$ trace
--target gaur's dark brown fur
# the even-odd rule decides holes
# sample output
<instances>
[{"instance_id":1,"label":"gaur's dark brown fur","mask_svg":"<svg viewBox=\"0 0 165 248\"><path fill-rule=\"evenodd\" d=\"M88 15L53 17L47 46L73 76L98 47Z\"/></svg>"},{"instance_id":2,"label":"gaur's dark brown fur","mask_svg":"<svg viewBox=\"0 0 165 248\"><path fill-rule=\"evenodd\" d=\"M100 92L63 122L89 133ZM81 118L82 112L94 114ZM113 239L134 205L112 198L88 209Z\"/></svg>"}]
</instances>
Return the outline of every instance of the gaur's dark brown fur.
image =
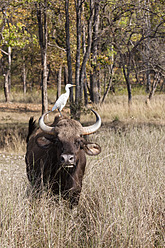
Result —
<instances>
[{"instance_id":1,"label":"gaur's dark brown fur","mask_svg":"<svg viewBox=\"0 0 165 248\"><path fill-rule=\"evenodd\" d=\"M100 153L101 149L99 145L87 142L81 135L81 130L82 126L79 122L63 117L56 117L53 124L51 126L55 127L54 134L48 134L39 129L36 130L33 119L29 119L29 128L27 148L26 157L26 163L27 175L30 182L34 190L39 191L43 187L50 188L53 194L58 194L60 192L64 199L69 199L71 209L73 205L77 205L79 200L86 163L86 159L85 152L89 155L96 155Z\"/></svg>"}]
</instances>

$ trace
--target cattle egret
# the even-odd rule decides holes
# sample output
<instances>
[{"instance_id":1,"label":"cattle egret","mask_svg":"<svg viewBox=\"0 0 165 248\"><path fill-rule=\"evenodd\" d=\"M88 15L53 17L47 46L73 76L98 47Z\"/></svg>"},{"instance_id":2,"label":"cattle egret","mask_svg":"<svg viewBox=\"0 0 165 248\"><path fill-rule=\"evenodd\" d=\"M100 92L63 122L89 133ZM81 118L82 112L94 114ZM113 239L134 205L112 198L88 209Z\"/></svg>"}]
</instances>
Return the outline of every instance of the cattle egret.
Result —
<instances>
[{"instance_id":1,"label":"cattle egret","mask_svg":"<svg viewBox=\"0 0 165 248\"><path fill-rule=\"evenodd\" d=\"M64 107L66 104L69 97L70 92L69 88L74 86L76 85L67 84L65 87L66 93L62 94L57 100L55 103L54 107L53 105L52 111L56 110L57 108L59 112L61 116L62 116L61 112Z\"/></svg>"}]
</instances>

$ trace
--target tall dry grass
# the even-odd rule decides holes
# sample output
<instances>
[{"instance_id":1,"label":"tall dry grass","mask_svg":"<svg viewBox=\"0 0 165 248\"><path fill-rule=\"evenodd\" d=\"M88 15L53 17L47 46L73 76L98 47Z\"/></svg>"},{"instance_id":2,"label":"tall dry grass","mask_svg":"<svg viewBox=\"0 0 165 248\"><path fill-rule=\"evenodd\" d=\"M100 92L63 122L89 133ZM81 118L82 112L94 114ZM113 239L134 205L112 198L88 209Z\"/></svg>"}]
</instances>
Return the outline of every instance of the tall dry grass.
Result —
<instances>
[{"instance_id":1,"label":"tall dry grass","mask_svg":"<svg viewBox=\"0 0 165 248\"><path fill-rule=\"evenodd\" d=\"M10 102L30 103L36 103L41 104L42 102L42 96L41 91L38 87L38 89L35 88L32 90L29 89L25 95L21 90L16 88L12 88L12 89L10 93ZM56 90L56 86L53 90L53 88L48 89L48 97L49 103L52 102L54 102L56 99L56 94L57 96ZM0 91L0 102L5 102L5 98L4 93L1 89Z\"/></svg>"},{"instance_id":2,"label":"tall dry grass","mask_svg":"<svg viewBox=\"0 0 165 248\"><path fill-rule=\"evenodd\" d=\"M93 106L89 104L88 108L90 107L97 108L101 114L102 119L109 122L115 119L119 119L123 121L129 121L132 119L138 122L161 122L165 123L165 94L155 94L151 101L149 105L146 105L147 95L134 95L132 98L132 105L128 108L128 99L127 95L109 95L105 102L100 106ZM36 90L30 91L25 94L19 91L12 90L11 95L11 99L10 99L12 103L27 103L40 104L42 103L41 96L41 92ZM56 89L48 89L48 94L49 108L51 109L56 99ZM3 91L0 91L0 103L4 103L5 99ZM91 120L91 116L86 116L85 113L82 117L82 121L87 121ZM68 103L64 110L70 107Z\"/></svg>"},{"instance_id":3,"label":"tall dry grass","mask_svg":"<svg viewBox=\"0 0 165 248\"><path fill-rule=\"evenodd\" d=\"M30 199L27 195L27 181L23 156L0 154L0 172L1 176L0 185L0 247L11 248L19 247L20 248L75 247L80 248L95 247L99 248L104 247L146 247L164 247L164 236L165 184L165 170L165 127L143 125L134 127L131 124L126 127L117 129L115 128L104 127L96 134L91 136L90 140L94 140L102 146L102 153L97 157L88 157L86 171L83 183L82 193L78 207L70 211L62 200L58 204L51 196L43 194L42 199Z\"/></svg>"},{"instance_id":4,"label":"tall dry grass","mask_svg":"<svg viewBox=\"0 0 165 248\"><path fill-rule=\"evenodd\" d=\"M24 137L22 137L22 133L21 135L18 130L16 130L13 132L7 133L2 137L0 139L2 145L1 146L0 152L5 153L24 154L25 154L26 149L26 145L25 134Z\"/></svg>"},{"instance_id":5,"label":"tall dry grass","mask_svg":"<svg viewBox=\"0 0 165 248\"><path fill-rule=\"evenodd\" d=\"M92 107L97 108L100 114L104 123L109 122L114 120L118 120L123 121L129 123L131 122L136 123L141 123L139 122L145 123L143 122L148 123L148 122L153 123L165 124L165 95L161 94L163 95L155 95L152 100L151 99L149 106L147 103L146 105L147 96L143 95L139 95L133 96L132 104L129 107L128 104L127 95L115 96L111 95L105 102L105 103L100 106L94 106ZM91 117L91 115L87 116L82 116L82 120L85 121L90 121Z\"/></svg>"}]
</instances>

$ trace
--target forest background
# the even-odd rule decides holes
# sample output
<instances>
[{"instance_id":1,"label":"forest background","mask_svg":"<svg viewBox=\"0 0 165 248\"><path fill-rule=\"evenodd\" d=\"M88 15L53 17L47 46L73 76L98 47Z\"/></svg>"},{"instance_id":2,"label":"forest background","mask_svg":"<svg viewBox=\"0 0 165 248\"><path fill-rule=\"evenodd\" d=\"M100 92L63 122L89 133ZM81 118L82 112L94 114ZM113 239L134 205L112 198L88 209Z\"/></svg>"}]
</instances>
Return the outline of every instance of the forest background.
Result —
<instances>
[{"instance_id":1,"label":"forest background","mask_svg":"<svg viewBox=\"0 0 165 248\"><path fill-rule=\"evenodd\" d=\"M118 93L128 92L128 103L132 104L132 89L140 90L148 95L148 102L152 97L156 89L160 92L164 92L165 88L165 6L164 0L157 1L153 0L135 0L134 2L127 0L106 0L102 1L96 0L80 0L52 1L16 0L1 1L0 22L0 86L4 91L6 103L10 101L10 95L12 90L27 92L36 89L41 89L42 97L42 113L48 111L48 89L54 89L57 94L57 98L61 93L61 87L68 83L72 83L76 85L75 92L71 89L70 100L70 105L71 113L75 118L79 119L82 108L90 102L96 104L104 102L109 92Z\"/></svg>"}]
</instances>

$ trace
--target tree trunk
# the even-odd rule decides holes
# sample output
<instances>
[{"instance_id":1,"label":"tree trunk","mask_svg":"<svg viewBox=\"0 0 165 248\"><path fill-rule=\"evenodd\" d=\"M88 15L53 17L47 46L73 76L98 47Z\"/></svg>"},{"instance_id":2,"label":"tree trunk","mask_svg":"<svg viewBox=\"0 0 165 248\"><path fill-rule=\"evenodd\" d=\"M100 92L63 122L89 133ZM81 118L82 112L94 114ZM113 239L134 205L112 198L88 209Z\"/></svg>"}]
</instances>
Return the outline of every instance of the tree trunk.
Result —
<instances>
[{"instance_id":1,"label":"tree trunk","mask_svg":"<svg viewBox=\"0 0 165 248\"><path fill-rule=\"evenodd\" d=\"M9 77L8 73L9 73L8 71L7 74L2 75L4 76L4 89L5 101L8 102L10 101L10 97L9 86L9 82L8 81Z\"/></svg>"},{"instance_id":2,"label":"tree trunk","mask_svg":"<svg viewBox=\"0 0 165 248\"><path fill-rule=\"evenodd\" d=\"M109 69L109 75L110 75L108 84L106 88L105 90L104 88L104 94L101 101L101 105L105 100L105 99L108 94L111 87L112 82L114 73L113 67L114 69L114 62L111 67L110 65L108 69Z\"/></svg>"},{"instance_id":3,"label":"tree trunk","mask_svg":"<svg viewBox=\"0 0 165 248\"><path fill-rule=\"evenodd\" d=\"M26 77L26 72L25 61L25 57L23 54L23 59L22 72L23 86L23 93L26 94L27 90Z\"/></svg>"},{"instance_id":4,"label":"tree trunk","mask_svg":"<svg viewBox=\"0 0 165 248\"><path fill-rule=\"evenodd\" d=\"M129 74L129 68L127 68L127 72L128 73L124 72L124 76L126 81L128 96L128 105L130 106L132 102L132 93L130 80L129 76L130 72ZM125 69L122 70L125 71ZM123 67L125 67L124 65Z\"/></svg>"},{"instance_id":5,"label":"tree trunk","mask_svg":"<svg viewBox=\"0 0 165 248\"><path fill-rule=\"evenodd\" d=\"M11 90L11 46L8 46L8 87L9 85L8 89L9 87L9 93Z\"/></svg>"},{"instance_id":6,"label":"tree trunk","mask_svg":"<svg viewBox=\"0 0 165 248\"><path fill-rule=\"evenodd\" d=\"M30 72L30 82L29 83L30 91L32 91L34 84L34 75L33 71L34 63L34 49L32 45L32 54L30 56L30 63L31 67Z\"/></svg>"},{"instance_id":7,"label":"tree trunk","mask_svg":"<svg viewBox=\"0 0 165 248\"><path fill-rule=\"evenodd\" d=\"M64 66L64 83L65 85L68 84L68 71L66 66Z\"/></svg>"},{"instance_id":8,"label":"tree trunk","mask_svg":"<svg viewBox=\"0 0 165 248\"><path fill-rule=\"evenodd\" d=\"M145 44L145 51L146 69L147 69L146 74L146 92L149 93L151 89L150 90L151 86L150 71L149 65L150 51L150 39L149 37L146 39ZM151 11L147 11L146 13L145 22L146 22L147 36L149 36L149 35L151 31L150 13L150 12ZM145 6L147 10L151 9L150 8L150 1L145 1L146 6Z\"/></svg>"},{"instance_id":9,"label":"tree trunk","mask_svg":"<svg viewBox=\"0 0 165 248\"><path fill-rule=\"evenodd\" d=\"M44 0L43 17L42 19L42 6L40 2L39 4L39 8L37 8L38 27L39 29L39 41L41 50L41 54L42 72L41 79L42 97L42 114L48 111L48 106L47 87L47 0ZM43 18L43 22L42 20Z\"/></svg>"},{"instance_id":10,"label":"tree trunk","mask_svg":"<svg viewBox=\"0 0 165 248\"><path fill-rule=\"evenodd\" d=\"M127 82L127 86L128 98L128 105L130 106L132 102L132 94L130 81L129 76L126 81Z\"/></svg>"},{"instance_id":11,"label":"tree trunk","mask_svg":"<svg viewBox=\"0 0 165 248\"><path fill-rule=\"evenodd\" d=\"M85 21L84 12L84 7L82 6L83 19L82 26L82 43L83 57L86 52L86 48L85 39L86 35L85 28L85 23L84 19ZM86 73L86 69L85 71L85 75L84 86L84 103L86 107L88 104L88 95L87 91L88 85Z\"/></svg>"},{"instance_id":12,"label":"tree trunk","mask_svg":"<svg viewBox=\"0 0 165 248\"><path fill-rule=\"evenodd\" d=\"M130 53L128 57L127 67L127 69L125 65L126 63L126 58L125 60L126 55L125 54L121 54L122 64L124 77L126 82L128 95L128 105L130 106L132 102L132 93L131 89L130 76L129 78L130 74L130 64L131 58L130 55L131 57Z\"/></svg>"},{"instance_id":13,"label":"tree trunk","mask_svg":"<svg viewBox=\"0 0 165 248\"><path fill-rule=\"evenodd\" d=\"M80 56L81 40L81 9L80 4L81 6L81 0L77 0L77 3L75 4L76 10L76 19L77 35L77 43L76 60L75 81L76 87L75 102L77 106L78 107L80 99L81 99L80 92Z\"/></svg>"},{"instance_id":14,"label":"tree trunk","mask_svg":"<svg viewBox=\"0 0 165 248\"><path fill-rule=\"evenodd\" d=\"M86 107L88 104L88 99L87 86L87 80L86 71L85 73L84 86L84 103Z\"/></svg>"},{"instance_id":15,"label":"tree trunk","mask_svg":"<svg viewBox=\"0 0 165 248\"><path fill-rule=\"evenodd\" d=\"M62 70L62 65L60 65L58 76L57 87L57 100L61 94L61 84Z\"/></svg>"},{"instance_id":16,"label":"tree trunk","mask_svg":"<svg viewBox=\"0 0 165 248\"><path fill-rule=\"evenodd\" d=\"M46 50L48 49L44 49L43 54L44 52L43 57L43 73L42 88L42 114L48 111L48 104L47 89L47 52Z\"/></svg>"},{"instance_id":17,"label":"tree trunk","mask_svg":"<svg viewBox=\"0 0 165 248\"><path fill-rule=\"evenodd\" d=\"M157 88L157 86L160 81L160 73L158 73L160 72L156 73L154 78L152 86L148 97L149 101L151 100Z\"/></svg>"},{"instance_id":18,"label":"tree trunk","mask_svg":"<svg viewBox=\"0 0 165 248\"><path fill-rule=\"evenodd\" d=\"M161 86L160 89L161 93L163 91L165 87L164 88L165 84L165 78L164 78Z\"/></svg>"},{"instance_id":19,"label":"tree trunk","mask_svg":"<svg viewBox=\"0 0 165 248\"><path fill-rule=\"evenodd\" d=\"M97 44L99 28L99 9L100 11L99 1L96 1L95 4L94 22L93 34L92 51L91 50L92 56L92 63L93 71L91 71L90 80L90 87L91 101L94 103L98 104L99 102L99 87L98 76L97 59L97 49L98 44Z\"/></svg>"},{"instance_id":20,"label":"tree trunk","mask_svg":"<svg viewBox=\"0 0 165 248\"><path fill-rule=\"evenodd\" d=\"M66 37L66 43L67 57L68 73L68 83L72 84L72 68L71 59L70 42L70 34L69 29L70 25L69 20L69 0L65 0L65 9L66 21L65 25ZM74 89L70 88L70 102L73 103L73 90ZM73 108L72 103L70 107L71 112L72 114Z\"/></svg>"},{"instance_id":21,"label":"tree trunk","mask_svg":"<svg viewBox=\"0 0 165 248\"><path fill-rule=\"evenodd\" d=\"M8 67L6 71L3 67L4 83L4 90L6 102L10 101L9 100L10 91L11 87L11 47L12 46L8 45L8 52L6 52L2 49L0 49L2 53L8 56ZM3 31L6 25L9 27L9 23L8 16L6 13L7 9L9 5L9 4L6 0L6 3L2 4L2 8L1 10L3 15L3 19L1 25L2 23L1 30L1 36L2 40L4 39L2 33L3 35ZM6 72L7 70L7 74Z\"/></svg>"},{"instance_id":22,"label":"tree trunk","mask_svg":"<svg viewBox=\"0 0 165 248\"><path fill-rule=\"evenodd\" d=\"M83 88L84 81L86 66L86 64L90 55L92 42L92 32L93 16L93 0L90 0L90 17L88 23L88 38L86 51L83 57L83 60L80 72L80 98L82 102Z\"/></svg>"},{"instance_id":23,"label":"tree trunk","mask_svg":"<svg viewBox=\"0 0 165 248\"><path fill-rule=\"evenodd\" d=\"M147 93L150 92L151 83L150 76L150 72L148 64L148 63L147 61L147 65L146 78L146 91Z\"/></svg>"}]
</instances>

